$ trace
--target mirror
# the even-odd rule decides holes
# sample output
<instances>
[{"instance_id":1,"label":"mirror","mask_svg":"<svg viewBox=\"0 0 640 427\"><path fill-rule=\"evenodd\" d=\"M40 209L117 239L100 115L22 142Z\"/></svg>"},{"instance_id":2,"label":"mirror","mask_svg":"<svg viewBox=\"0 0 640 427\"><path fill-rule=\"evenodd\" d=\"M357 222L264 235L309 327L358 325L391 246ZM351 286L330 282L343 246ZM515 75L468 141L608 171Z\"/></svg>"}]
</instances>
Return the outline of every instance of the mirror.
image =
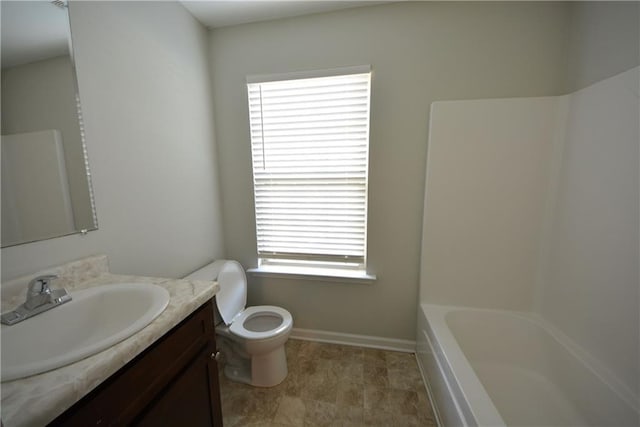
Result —
<instances>
[{"instance_id":1,"label":"mirror","mask_svg":"<svg viewBox=\"0 0 640 427\"><path fill-rule=\"evenodd\" d=\"M97 229L97 224L87 158L71 40L67 2L59 1L4 1L0 2L1 12L1 246L5 247Z\"/></svg>"}]
</instances>

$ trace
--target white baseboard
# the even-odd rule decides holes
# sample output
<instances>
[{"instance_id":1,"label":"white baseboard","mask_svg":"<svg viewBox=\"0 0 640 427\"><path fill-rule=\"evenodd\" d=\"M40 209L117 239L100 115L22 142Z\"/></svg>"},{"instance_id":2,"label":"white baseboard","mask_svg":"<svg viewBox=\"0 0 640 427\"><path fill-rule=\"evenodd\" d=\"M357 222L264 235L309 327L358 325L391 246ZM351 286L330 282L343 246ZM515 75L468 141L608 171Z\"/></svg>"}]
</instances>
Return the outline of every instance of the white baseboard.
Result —
<instances>
[{"instance_id":1,"label":"white baseboard","mask_svg":"<svg viewBox=\"0 0 640 427\"><path fill-rule=\"evenodd\" d=\"M415 353L416 349L416 342L411 340L404 340L373 336L350 334L318 330L305 329L297 328L293 328L291 333L290 338L294 339L347 345L364 347L404 352Z\"/></svg>"}]
</instances>

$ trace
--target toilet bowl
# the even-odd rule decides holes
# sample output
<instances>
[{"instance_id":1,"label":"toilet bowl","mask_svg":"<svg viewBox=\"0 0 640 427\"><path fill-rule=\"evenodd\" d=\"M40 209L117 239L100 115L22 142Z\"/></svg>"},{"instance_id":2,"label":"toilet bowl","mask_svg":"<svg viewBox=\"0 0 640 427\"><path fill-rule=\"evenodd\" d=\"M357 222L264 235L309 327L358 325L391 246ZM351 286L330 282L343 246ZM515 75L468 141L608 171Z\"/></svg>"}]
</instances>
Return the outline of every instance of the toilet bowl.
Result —
<instances>
[{"instance_id":1,"label":"toilet bowl","mask_svg":"<svg viewBox=\"0 0 640 427\"><path fill-rule=\"evenodd\" d=\"M238 262L230 260L217 260L184 278L190 280L213 280L219 283L220 289L216 296L215 329L219 346L225 357L224 375L231 380L261 387L275 386L284 380L288 372L284 346L291 332L293 321L291 314L285 309L275 306L260 306L246 307L247 287L246 276L242 267Z\"/></svg>"}]
</instances>

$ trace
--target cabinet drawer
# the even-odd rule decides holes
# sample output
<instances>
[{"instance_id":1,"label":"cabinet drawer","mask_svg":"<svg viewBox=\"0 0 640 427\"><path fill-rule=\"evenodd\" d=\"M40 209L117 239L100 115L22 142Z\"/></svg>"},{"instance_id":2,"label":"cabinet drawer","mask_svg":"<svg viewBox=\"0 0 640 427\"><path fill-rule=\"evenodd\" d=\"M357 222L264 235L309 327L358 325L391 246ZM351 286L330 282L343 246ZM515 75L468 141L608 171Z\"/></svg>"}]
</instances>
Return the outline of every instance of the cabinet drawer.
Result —
<instances>
[{"instance_id":1,"label":"cabinet drawer","mask_svg":"<svg viewBox=\"0 0 640 427\"><path fill-rule=\"evenodd\" d=\"M96 426L127 425L154 399L156 395L200 353L206 348L215 349L215 342L212 303L209 301L133 360L50 424L54 426Z\"/></svg>"}]
</instances>

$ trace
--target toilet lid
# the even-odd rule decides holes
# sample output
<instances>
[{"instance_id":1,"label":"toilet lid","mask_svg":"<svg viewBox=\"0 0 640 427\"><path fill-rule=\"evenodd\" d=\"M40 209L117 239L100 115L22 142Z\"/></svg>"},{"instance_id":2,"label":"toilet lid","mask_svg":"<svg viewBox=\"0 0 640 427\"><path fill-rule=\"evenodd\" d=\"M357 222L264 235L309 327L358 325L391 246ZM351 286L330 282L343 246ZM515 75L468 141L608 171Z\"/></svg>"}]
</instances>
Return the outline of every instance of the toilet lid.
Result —
<instances>
[{"instance_id":1,"label":"toilet lid","mask_svg":"<svg viewBox=\"0 0 640 427\"><path fill-rule=\"evenodd\" d=\"M216 295L216 303L221 316L225 324L229 325L238 314L244 310L246 304L247 292L247 287L246 276L243 268L238 262L230 260L220 261L221 265L216 280L219 284L220 290Z\"/></svg>"}]
</instances>

